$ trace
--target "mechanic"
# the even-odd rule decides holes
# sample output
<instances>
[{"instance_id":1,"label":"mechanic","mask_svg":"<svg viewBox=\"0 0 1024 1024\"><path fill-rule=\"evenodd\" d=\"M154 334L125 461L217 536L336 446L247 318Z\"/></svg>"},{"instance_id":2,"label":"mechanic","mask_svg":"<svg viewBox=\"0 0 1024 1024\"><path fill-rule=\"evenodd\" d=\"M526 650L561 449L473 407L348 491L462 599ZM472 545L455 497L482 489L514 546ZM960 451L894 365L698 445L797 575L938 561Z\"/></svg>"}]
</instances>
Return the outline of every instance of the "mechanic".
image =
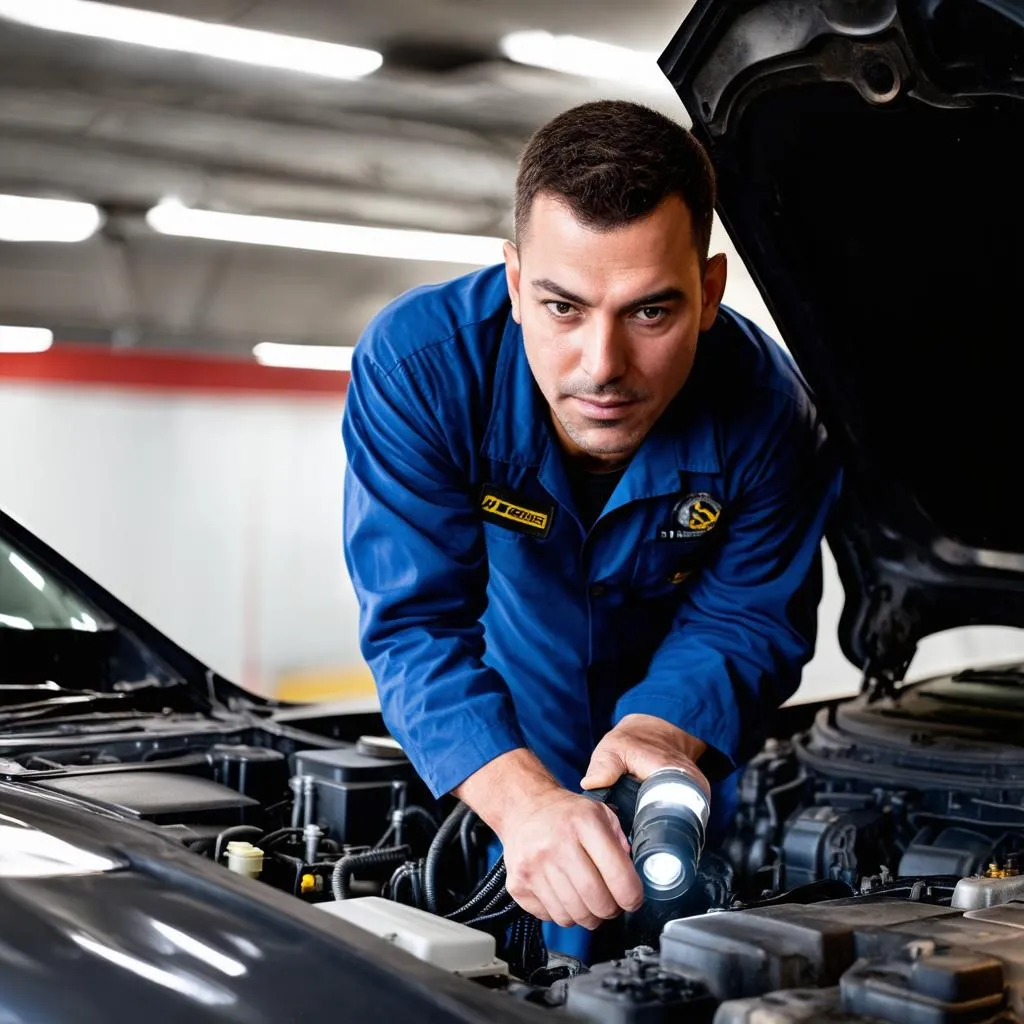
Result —
<instances>
[{"instance_id":1,"label":"mechanic","mask_svg":"<svg viewBox=\"0 0 1024 1024\"><path fill-rule=\"evenodd\" d=\"M631 103L605 100L568 110L535 133L520 159L515 193L515 241L504 245L504 264L402 295L371 322L355 350L343 429L348 461L344 503L346 560L360 603L362 650L376 680L385 721L435 795L455 793L494 829L505 850L509 893L540 919L590 928L642 903L642 888L611 810L579 792L670 765L722 781L759 747L772 712L794 691L813 649L821 584L819 542L840 482L807 389L784 351L749 321L720 304L726 282L726 256L708 255L716 187L708 156L692 134L659 113ZM732 812L726 784L711 793L719 824Z\"/></svg>"}]
</instances>

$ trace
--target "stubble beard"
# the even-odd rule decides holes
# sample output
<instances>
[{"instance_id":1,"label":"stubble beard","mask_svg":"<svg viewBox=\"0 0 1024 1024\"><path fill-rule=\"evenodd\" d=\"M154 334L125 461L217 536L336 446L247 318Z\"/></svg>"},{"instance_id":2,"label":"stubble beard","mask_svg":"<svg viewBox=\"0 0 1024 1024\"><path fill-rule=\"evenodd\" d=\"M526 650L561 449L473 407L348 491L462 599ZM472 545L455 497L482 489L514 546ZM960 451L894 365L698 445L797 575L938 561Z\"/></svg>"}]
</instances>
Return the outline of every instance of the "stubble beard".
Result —
<instances>
[{"instance_id":1,"label":"stubble beard","mask_svg":"<svg viewBox=\"0 0 1024 1024\"><path fill-rule=\"evenodd\" d=\"M603 433L610 432L621 426L617 422L603 423L599 421L583 429L559 415L553 410L553 414L570 440L582 451L589 455L600 456L620 456L624 458L633 454L639 447L646 433L636 429L629 430L627 434L616 439L609 438L604 443L600 438Z\"/></svg>"}]
</instances>

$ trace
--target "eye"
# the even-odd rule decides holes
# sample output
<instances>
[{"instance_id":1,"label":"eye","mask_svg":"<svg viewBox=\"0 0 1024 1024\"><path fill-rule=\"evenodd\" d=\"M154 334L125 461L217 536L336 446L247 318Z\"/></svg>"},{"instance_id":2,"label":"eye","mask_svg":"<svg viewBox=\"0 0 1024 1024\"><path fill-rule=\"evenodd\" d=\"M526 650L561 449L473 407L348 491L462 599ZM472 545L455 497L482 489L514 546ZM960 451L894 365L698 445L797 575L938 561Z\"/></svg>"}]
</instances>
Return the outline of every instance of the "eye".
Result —
<instances>
[{"instance_id":1,"label":"eye","mask_svg":"<svg viewBox=\"0 0 1024 1024\"><path fill-rule=\"evenodd\" d=\"M650 306L646 307L642 307L636 311L636 316L641 322L648 323L656 323L663 319L668 315L668 311L665 307L657 306Z\"/></svg>"},{"instance_id":2,"label":"eye","mask_svg":"<svg viewBox=\"0 0 1024 1024\"><path fill-rule=\"evenodd\" d=\"M552 315L557 318L566 318L575 311L575 307L570 303L560 300L549 300L544 302L544 304Z\"/></svg>"}]
</instances>

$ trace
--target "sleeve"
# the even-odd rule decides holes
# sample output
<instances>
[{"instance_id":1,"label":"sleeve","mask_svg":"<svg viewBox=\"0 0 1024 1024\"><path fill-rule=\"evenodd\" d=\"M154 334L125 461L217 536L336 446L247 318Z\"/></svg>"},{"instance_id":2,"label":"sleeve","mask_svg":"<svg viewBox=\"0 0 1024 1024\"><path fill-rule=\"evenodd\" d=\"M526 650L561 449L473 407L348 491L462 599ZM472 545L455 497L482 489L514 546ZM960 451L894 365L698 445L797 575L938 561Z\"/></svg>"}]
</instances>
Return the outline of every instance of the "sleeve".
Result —
<instances>
[{"instance_id":1,"label":"sleeve","mask_svg":"<svg viewBox=\"0 0 1024 1024\"><path fill-rule=\"evenodd\" d=\"M841 476L810 404L790 407L783 426L752 462L761 467L761 475L746 488L729 518L727 534L712 563L700 570L676 614L672 628L654 654L644 678L619 698L612 721L617 722L630 713L647 713L667 720L709 744L706 768L712 775L723 775L757 751L773 713L797 688L803 667L813 654L822 581L820 548L826 521L839 492Z\"/></svg>"},{"instance_id":2,"label":"sleeve","mask_svg":"<svg viewBox=\"0 0 1024 1024\"><path fill-rule=\"evenodd\" d=\"M451 791L483 765L506 751L524 746L507 686L497 673L483 664L484 638L480 617L486 603L487 567L482 529L468 481L454 458L438 418L440 408L406 363L387 373L356 348L342 429L347 458L344 497L344 544L346 561L359 603L361 650L375 678L385 722L435 796Z\"/></svg>"}]
</instances>

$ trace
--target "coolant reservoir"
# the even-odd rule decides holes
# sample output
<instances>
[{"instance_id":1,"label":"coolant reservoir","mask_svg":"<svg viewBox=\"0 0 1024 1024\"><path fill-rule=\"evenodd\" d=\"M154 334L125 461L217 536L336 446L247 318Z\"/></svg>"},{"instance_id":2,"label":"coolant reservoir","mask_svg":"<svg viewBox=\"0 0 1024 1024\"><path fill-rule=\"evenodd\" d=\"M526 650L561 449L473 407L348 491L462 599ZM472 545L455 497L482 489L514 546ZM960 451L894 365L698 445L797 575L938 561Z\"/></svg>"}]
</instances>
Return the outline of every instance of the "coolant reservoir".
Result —
<instances>
[{"instance_id":1,"label":"coolant reservoir","mask_svg":"<svg viewBox=\"0 0 1024 1024\"><path fill-rule=\"evenodd\" d=\"M264 855L263 850L246 841L233 841L228 843L226 848L228 869L234 872L252 878L258 877L262 871Z\"/></svg>"}]
</instances>

